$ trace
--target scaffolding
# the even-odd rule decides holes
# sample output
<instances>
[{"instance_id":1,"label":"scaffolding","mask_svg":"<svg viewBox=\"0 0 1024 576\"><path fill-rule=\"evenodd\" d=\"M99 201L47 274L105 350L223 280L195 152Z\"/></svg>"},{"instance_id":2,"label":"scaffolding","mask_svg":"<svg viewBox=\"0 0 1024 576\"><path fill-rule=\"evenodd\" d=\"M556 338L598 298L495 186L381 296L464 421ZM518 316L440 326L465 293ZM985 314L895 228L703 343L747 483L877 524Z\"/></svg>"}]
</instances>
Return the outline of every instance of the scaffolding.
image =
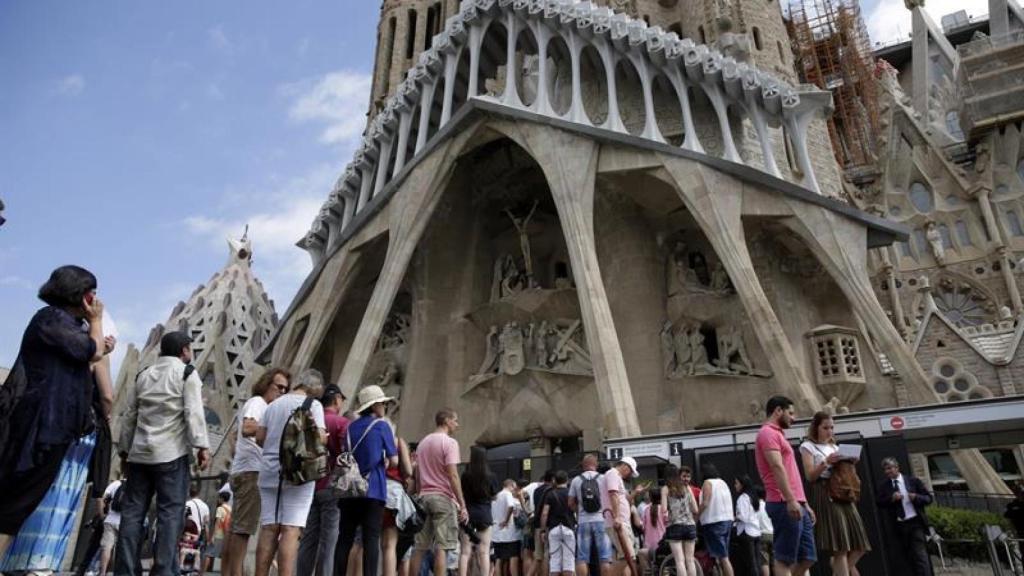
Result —
<instances>
[{"instance_id":1,"label":"scaffolding","mask_svg":"<svg viewBox=\"0 0 1024 576\"><path fill-rule=\"evenodd\" d=\"M858 0L790 0L787 27L794 49L797 71L802 81L832 92L835 110L828 122L830 136L837 161L850 174L872 169L876 165L879 130L878 90L874 74L874 61L870 47L870 41L861 14Z\"/></svg>"}]
</instances>

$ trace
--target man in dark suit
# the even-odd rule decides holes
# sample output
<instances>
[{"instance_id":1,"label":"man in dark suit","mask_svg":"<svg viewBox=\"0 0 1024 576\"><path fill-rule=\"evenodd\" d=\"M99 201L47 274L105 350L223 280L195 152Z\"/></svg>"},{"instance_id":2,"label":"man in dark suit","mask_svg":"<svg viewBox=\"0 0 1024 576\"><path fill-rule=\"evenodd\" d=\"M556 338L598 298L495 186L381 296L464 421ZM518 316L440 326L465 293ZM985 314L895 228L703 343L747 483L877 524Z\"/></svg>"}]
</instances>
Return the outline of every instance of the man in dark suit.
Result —
<instances>
[{"instance_id":1,"label":"man in dark suit","mask_svg":"<svg viewBox=\"0 0 1024 576\"><path fill-rule=\"evenodd\" d=\"M896 531L900 540L899 553L903 553L915 576L932 576L932 569L926 543L927 539L928 524L925 509L932 501L932 496L919 478L901 474L899 465L895 458L883 458L882 465L887 479L881 483L876 491L878 506L889 511L895 522Z\"/></svg>"}]
</instances>

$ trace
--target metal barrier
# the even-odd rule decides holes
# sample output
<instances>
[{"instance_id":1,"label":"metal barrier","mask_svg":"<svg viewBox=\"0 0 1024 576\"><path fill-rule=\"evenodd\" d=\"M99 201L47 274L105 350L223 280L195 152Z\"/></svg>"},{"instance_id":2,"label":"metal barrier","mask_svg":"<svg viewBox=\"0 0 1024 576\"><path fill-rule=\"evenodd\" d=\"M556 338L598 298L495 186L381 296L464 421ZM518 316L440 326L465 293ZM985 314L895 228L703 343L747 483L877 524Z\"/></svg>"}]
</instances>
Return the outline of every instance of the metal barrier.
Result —
<instances>
[{"instance_id":1,"label":"metal barrier","mask_svg":"<svg viewBox=\"0 0 1024 576\"><path fill-rule=\"evenodd\" d=\"M935 504L941 506L960 509L995 513L1001 516L1010 502L1014 499L1013 495L983 493L960 491L942 491L936 490L933 494Z\"/></svg>"},{"instance_id":2,"label":"metal barrier","mask_svg":"<svg viewBox=\"0 0 1024 576\"><path fill-rule=\"evenodd\" d=\"M998 525L985 525L981 532L985 542L994 576L1024 576L1024 560L1022 560L1020 548L1021 539L1013 537L1002 530ZM1000 550L1005 555L1006 565L1000 555Z\"/></svg>"}]
</instances>

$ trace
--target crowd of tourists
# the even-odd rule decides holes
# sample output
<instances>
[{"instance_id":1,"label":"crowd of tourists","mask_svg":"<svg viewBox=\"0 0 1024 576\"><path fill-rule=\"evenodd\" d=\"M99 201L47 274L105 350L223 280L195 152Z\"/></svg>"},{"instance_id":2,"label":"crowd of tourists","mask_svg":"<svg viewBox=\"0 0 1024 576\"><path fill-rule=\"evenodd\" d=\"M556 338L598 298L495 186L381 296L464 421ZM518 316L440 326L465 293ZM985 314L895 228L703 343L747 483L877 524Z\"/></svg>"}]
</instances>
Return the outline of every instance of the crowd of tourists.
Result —
<instances>
[{"instance_id":1,"label":"crowd of tourists","mask_svg":"<svg viewBox=\"0 0 1024 576\"><path fill-rule=\"evenodd\" d=\"M621 575L640 576L670 565L678 576L693 576L717 568L722 575L803 574L817 561L818 551L827 551L833 575L858 575L857 563L872 548L857 508L860 484L852 457L837 447L829 414L815 414L802 444L795 450L785 434L795 421L793 402L783 396L770 397L756 442L756 477L725 478L705 462L698 486L691 468L667 466L661 483L640 477L637 461L627 455L603 468L596 454L585 455L571 478L567 470L549 470L537 481L496 478L489 470L486 448L470 446L468 463L460 475L459 416L448 408L436 412L433 432L413 443L402 437L388 414L396 401L374 384L361 389L351 406L342 391L314 370L267 369L255 383L235 422L230 472L212 513L190 478L211 463L200 380L192 366L191 339L183 332L167 332L160 340L160 358L140 373L128 390L117 442L122 475L110 483L112 386L107 358L117 343L103 332L103 305L96 293L96 277L82 268L67 266L56 270L39 292L46 305L30 321L15 365L0 394L0 551L2 572L58 571L87 480L101 510L92 543L99 574L141 575L144 544L152 557L148 572L156 576L209 571L219 558L223 575L242 576L251 537L255 537L255 575L268 576L273 567L282 576L400 576L457 573L461 576ZM931 574L925 536L929 492L919 479L902 474L895 459L883 461L887 481L877 488L878 504L893 517L902 550L916 575Z\"/></svg>"}]
</instances>

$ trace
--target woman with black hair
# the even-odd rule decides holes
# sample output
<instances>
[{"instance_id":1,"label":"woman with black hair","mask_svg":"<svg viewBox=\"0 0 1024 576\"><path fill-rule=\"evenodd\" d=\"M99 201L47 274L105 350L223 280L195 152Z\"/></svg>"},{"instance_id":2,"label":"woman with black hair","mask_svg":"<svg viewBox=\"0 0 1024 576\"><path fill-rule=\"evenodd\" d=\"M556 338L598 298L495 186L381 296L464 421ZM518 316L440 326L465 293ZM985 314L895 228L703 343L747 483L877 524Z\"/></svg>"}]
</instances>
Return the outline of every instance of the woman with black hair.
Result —
<instances>
[{"instance_id":1,"label":"woman with black hair","mask_svg":"<svg viewBox=\"0 0 1024 576\"><path fill-rule=\"evenodd\" d=\"M76 468L86 469L92 450L95 425L93 406L96 385L91 367L113 349L114 339L104 337L102 324L103 304L96 295L97 281L93 274L79 266L64 266L54 270L37 295L48 305L36 312L25 330L17 360L4 386L0 387L0 493L5 495L0 501L0 557L6 551L12 539L46 495L61 469L65 456L74 451Z\"/></svg>"},{"instance_id":2,"label":"woman with black hair","mask_svg":"<svg viewBox=\"0 0 1024 576\"><path fill-rule=\"evenodd\" d=\"M486 576L490 575L490 554L491 526L494 522L492 515L492 503L499 489L497 481L489 468L486 457L487 453L483 446L473 445L470 451L470 462L461 476L461 483L468 510L468 521L461 531L461 551L459 563L459 576L468 576L473 549L475 544L479 574ZM476 536L476 543L470 536L473 532Z\"/></svg>"},{"instance_id":3,"label":"woman with black hair","mask_svg":"<svg viewBox=\"0 0 1024 576\"><path fill-rule=\"evenodd\" d=\"M757 554L760 546L761 527L758 512L763 504L750 477L745 474L734 479L734 488L738 496L735 505L736 519L735 523L736 535L733 562L735 574L739 576L760 576L760 565Z\"/></svg>"}]
</instances>

